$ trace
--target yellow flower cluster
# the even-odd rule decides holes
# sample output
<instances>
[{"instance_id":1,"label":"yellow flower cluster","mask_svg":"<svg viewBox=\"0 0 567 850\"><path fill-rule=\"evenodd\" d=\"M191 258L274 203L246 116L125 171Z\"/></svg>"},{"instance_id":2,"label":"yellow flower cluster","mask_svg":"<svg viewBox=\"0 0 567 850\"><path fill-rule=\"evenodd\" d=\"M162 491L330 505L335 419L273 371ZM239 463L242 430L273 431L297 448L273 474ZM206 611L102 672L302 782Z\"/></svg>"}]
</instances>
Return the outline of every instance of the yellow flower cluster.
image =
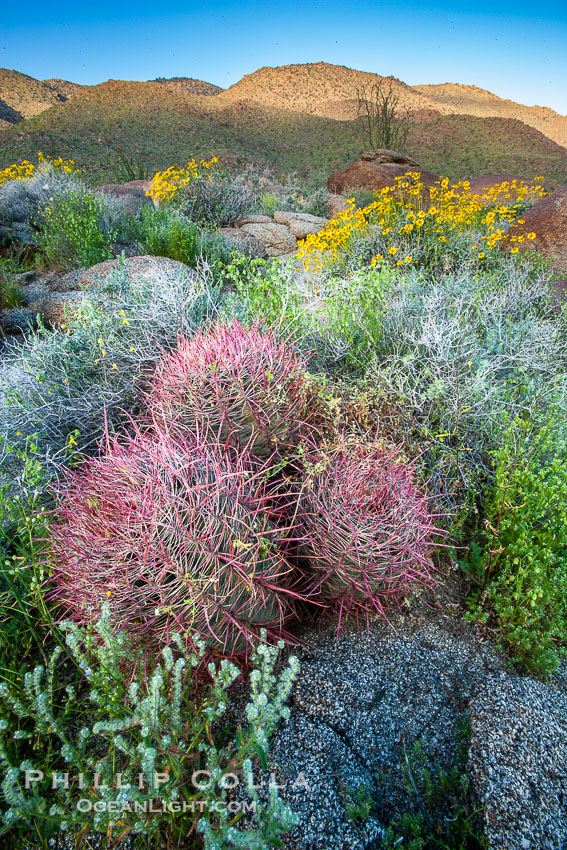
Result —
<instances>
[{"instance_id":1,"label":"yellow flower cluster","mask_svg":"<svg viewBox=\"0 0 567 850\"><path fill-rule=\"evenodd\" d=\"M395 265L400 266L419 261L419 257L443 250L442 246L459 234L469 231L479 232L479 244L471 246L472 255L481 260L507 236L508 226L523 223L518 217L517 204L521 205L541 198L545 193L540 183L525 184L521 181L498 184L482 195L471 193L468 180L451 185L446 177L428 190L421 182L419 172L409 172L404 176L396 178L396 185L376 192L376 200L363 209L355 209L354 200L350 198L350 206L318 233L309 235L300 243L298 257L307 269L319 269L326 265L334 265L349 248L354 239L379 233L392 243L384 255L378 254L371 260L371 266L386 260ZM511 237L511 241L536 238L534 233L526 236ZM496 205L496 199L509 203ZM403 259L396 258L399 253L404 253Z\"/></svg>"},{"instance_id":2,"label":"yellow flower cluster","mask_svg":"<svg viewBox=\"0 0 567 850\"><path fill-rule=\"evenodd\" d=\"M0 186L9 181L16 180L24 180L31 179L38 172L45 170L49 166L68 173L76 173L80 170L75 168L75 164L73 160L65 160L61 157L54 159L49 156L42 155L42 152L38 152L38 165L26 160L17 165L11 165L0 171Z\"/></svg>"},{"instance_id":3,"label":"yellow flower cluster","mask_svg":"<svg viewBox=\"0 0 567 850\"><path fill-rule=\"evenodd\" d=\"M199 180L209 176L209 169L218 161L218 157L214 157L209 161L202 160L198 162L194 159L190 160L184 168L176 164L169 167L166 171L156 173L153 179L149 190L146 194L161 203L170 201L181 189L185 187L193 180Z\"/></svg>"}]
</instances>

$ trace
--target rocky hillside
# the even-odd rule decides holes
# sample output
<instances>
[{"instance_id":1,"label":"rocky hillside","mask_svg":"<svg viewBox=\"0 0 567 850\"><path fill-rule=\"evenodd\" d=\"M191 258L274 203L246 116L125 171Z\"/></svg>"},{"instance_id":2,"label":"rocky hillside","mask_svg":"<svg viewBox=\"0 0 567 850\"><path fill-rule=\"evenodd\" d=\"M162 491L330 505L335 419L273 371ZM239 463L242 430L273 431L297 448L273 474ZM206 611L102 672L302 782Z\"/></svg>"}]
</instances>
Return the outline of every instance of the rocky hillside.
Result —
<instances>
[{"instance_id":1,"label":"rocky hillside","mask_svg":"<svg viewBox=\"0 0 567 850\"><path fill-rule=\"evenodd\" d=\"M36 155L38 150L50 155L72 158L98 182L120 182L133 177L126 162L135 163L135 177L146 177L178 161L218 155L228 169L249 162L281 173L297 172L300 177L323 185L330 174L358 159L368 145L354 117L353 85L379 79L374 75L322 63L260 69L227 90L190 78L136 82L110 80L99 85L72 88L57 79L40 83L15 72L4 72L0 79L17 83L9 98L0 85L0 168ZM516 173L528 178L543 175L549 188L564 183L567 172L567 150L536 128L512 116L498 117L457 113L454 107L393 80L403 102L413 106L411 130L406 152L432 171L456 179L491 173ZM36 97L34 116L19 120L24 107L22 79ZM541 109L546 120L556 113ZM31 94L24 109L31 108Z\"/></svg>"},{"instance_id":2,"label":"rocky hillside","mask_svg":"<svg viewBox=\"0 0 567 850\"><path fill-rule=\"evenodd\" d=\"M263 68L243 78L219 96L219 101L226 103L244 100L341 119L351 119L355 111L356 90L385 78L379 75L321 62L317 63ZM389 77L402 105L417 111L434 111L445 115L456 114L517 119L562 145L567 145L567 118L546 107L528 107L499 97L478 87L454 84L409 86L395 78Z\"/></svg>"},{"instance_id":3,"label":"rocky hillside","mask_svg":"<svg viewBox=\"0 0 567 850\"><path fill-rule=\"evenodd\" d=\"M170 89L181 89L191 94L199 96L215 96L222 92L222 88L213 84L192 78L184 77L176 77L172 78L157 78L153 81L161 84Z\"/></svg>"},{"instance_id":4,"label":"rocky hillside","mask_svg":"<svg viewBox=\"0 0 567 850\"><path fill-rule=\"evenodd\" d=\"M500 117L517 119L528 125L533 127L563 146L567 146L567 118L546 107L535 106L527 107L510 100L502 99L488 91L477 87L448 83L440 85L419 85L413 89L425 95L437 104L437 109L448 108L453 112L481 117Z\"/></svg>"},{"instance_id":5,"label":"rocky hillside","mask_svg":"<svg viewBox=\"0 0 567 850\"><path fill-rule=\"evenodd\" d=\"M52 80L40 81L14 70L0 69L0 119L12 124L39 114L52 107L64 102L73 94L85 87L62 80Z\"/></svg>"}]
</instances>

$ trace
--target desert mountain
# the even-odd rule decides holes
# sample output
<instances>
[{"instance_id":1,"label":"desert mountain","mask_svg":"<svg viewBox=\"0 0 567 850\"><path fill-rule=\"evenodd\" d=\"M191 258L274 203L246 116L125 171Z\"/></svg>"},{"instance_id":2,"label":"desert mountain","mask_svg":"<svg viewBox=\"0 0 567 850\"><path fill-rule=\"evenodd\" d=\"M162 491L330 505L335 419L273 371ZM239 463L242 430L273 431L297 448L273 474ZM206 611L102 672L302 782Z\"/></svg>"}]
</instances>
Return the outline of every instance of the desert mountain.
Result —
<instances>
[{"instance_id":1,"label":"desert mountain","mask_svg":"<svg viewBox=\"0 0 567 850\"><path fill-rule=\"evenodd\" d=\"M192 78L184 77L175 77L173 78L159 78L149 82L156 82L161 84L170 89L181 89L191 94L198 96L215 96L224 90L222 88L213 84Z\"/></svg>"},{"instance_id":2,"label":"desert mountain","mask_svg":"<svg viewBox=\"0 0 567 850\"><path fill-rule=\"evenodd\" d=\"M25 119L30 118L52 107L64 102L73 94L85 87L62 80L53 80L41 81L16 71L7 69L0 69L0 118L12 124Z\"/></svg>"},{"instance_id":3,"label":"desert mountain","mask_svg":"<svg viewBox=\"0 0 567 850\"><path fill-rule=\"evenodd\" d=\"M386 79L380 75L322 62L262 68L248 75L226 90L201 80L186 77L158 78L145 85L156 83L169 90L196 97L208 97L216 101L215 106L223 107L246 102L263 106L317 115L338 120L352 120L356 114L356 93L359 88ZM402 105L417 114L468 115L486 118L492 117L519 120L561 145L567 147L567 118L546 107L522 105L502 98L476 86L453 84L409 86L396 78L388 77ZM40 81L19 72L0 69L0 126L31 117L64 102L89 88L97 89L58 79Z\"/></svg>"},{"instance_id":4,"label":"desert mountain","mask_svg":"<svg viewBox=\"0 0 567 850\"><path fill-rule=\"evenodd\" d=\"M59 102L63 102L88 87L87 86L61 79L48 79L41 81L45 84L57 94L61 96L62 100Z\"/></svg>"},{"instance_id":5,"label":"desert mountain","mask_svg":"<svg viewBox=\"0 0 567 850\"><path fill-rule=\"evenodd\" d=\"M97 85L68 88L71 84L56 80L41 82L12 71L0 72L0 167L34 157L40 149L45 154L74 159L97 182L115 182L150 175L176 162L217 155L229 170L250 163L283 174L293 173L321 185L329 175L359 158L368 145L358 122L354 121L356 85L382 79L378 76L338 66L319 64L263 68L226 90L198 80L182 78L138 82L113 80ZM567 171L567 149L517 117L505 117L462 113L466 106L456 102L452 89L434 87L437 99L390 77L403 102L413 109L406 152L431 171L456 179L491 173L516 173L528 178L543 174L548 187L564 184ZM474 108L495 111L505 102L486 92L475 101L473 87L457 87L473 97ZM528 116L538 114L547 127L567 120L549 110L513 105ZM33 104L35 113L24 121L21 117Z\"/></svg>"},{"instance_id":6,"label":"desert mountain","mask_svg":"<svg viewBox=\"0 0 567 850\"><path fill-rule=\"evenodd\" d=\"M352 119L356 110L356 91L361 86L366 86L384 79L379 75L320 62L318 63L262 68L248 75L219 95L219 102L228 103L243 100L346 120ZM515 119L538 130L557 143L567 147L567 118L546 107L535 106L529 107L499 97L478 87L455 84L409 86L395 78L389 78L402 106L418 112L434 111L445 115L456 114Z\"/></svg>"},{"instance_id":7,"label":"desert mountain","mask_svg":"<svg viewBox=\"0 0 567 850\"><path fill-rule=\"evenodd\" d=\"M537 106L528 107L509 100L503 99L481 88L450 83L439 85L420 85L413 88L438 104L437 108L448 107L452 112L473 115L480 117L491 117L514 118L538 130L563 146L567 147L567 117L562 116L550 108Z\"/></svg>"}]
</instances>

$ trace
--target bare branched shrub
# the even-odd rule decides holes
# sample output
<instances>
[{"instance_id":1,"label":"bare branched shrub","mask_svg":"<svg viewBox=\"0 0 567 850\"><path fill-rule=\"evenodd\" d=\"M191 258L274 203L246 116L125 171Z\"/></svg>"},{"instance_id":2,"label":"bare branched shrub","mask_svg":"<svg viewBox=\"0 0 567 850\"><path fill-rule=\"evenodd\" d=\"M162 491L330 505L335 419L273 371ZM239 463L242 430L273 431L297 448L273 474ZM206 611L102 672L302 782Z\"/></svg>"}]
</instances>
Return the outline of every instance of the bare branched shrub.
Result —
<instances>
[{"instance_id":1,"label":"bare branched shrub","mask_svg":"<svg viewBox=\"0 0 567 850\"><path fill-rule=\"evenodd\" d=\"M403 151L406 144L409 132L410 110L400 105L400 96L395 87L393 78L383 78L376 82L367 85L362 84L356 89L357 115L370 148L384 148Z\"/></svg>"},{"instance_id":2,"label":"bare branched shrub","mask_svg":"<svg viewBox=\"0 0 567 850\"><path fill-rule=\"evenodd\" d=\"M233 182L219 178L210 177L212 179L197 180L189 183L185 190L183 210L186 216L193 221L219 227L229 226L254 208L257 202L256 195L241 183Z\"/></svg>"}]
</instances>

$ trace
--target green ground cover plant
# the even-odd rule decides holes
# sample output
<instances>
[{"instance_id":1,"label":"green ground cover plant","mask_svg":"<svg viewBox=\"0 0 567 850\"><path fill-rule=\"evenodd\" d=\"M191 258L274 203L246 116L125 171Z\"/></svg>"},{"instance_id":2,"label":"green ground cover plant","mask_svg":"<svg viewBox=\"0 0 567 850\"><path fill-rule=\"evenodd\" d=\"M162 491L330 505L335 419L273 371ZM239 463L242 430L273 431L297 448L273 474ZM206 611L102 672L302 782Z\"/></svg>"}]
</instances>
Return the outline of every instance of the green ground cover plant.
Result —
<instances>
[{"instance_id":1,"label":"green ground cover plant","mask_svg":"<svg viewBox=\"0 0 567 850\"><path fill-rule=\"evenodd\" d=\"M425 741L417 738L409 748L403 741L404 759L403 783L407 796L407 810L392 819L387 828L382 847L386 850L401 846L416 850L486 850L487 846L479 821L480 810L476 810L470 791L470 782L466 770L468 743L470 734L466 723L462 723L457 730L455 750L451 765L444 769L433 768L430 762Z\"/></svg>"},{"instance_id":2,"label":"green ground cover plant","mask_svg":"<svg viewBox=\"0 0 567 850\"><path fill-rule=\"evenodd\" d=\"M544 676L555 670L560 662L567 632L567 439L563 410L549 409L546 423L538 427L538 418L514 420L503 434L501 446L495 451L495 475L494 490L486 512L485 529L486 543L480 559L481 592L477 594L473 610L480 619L487 620L489 611L496 618L503 640L529 671Z\"/></svg>"}]
</instances>

